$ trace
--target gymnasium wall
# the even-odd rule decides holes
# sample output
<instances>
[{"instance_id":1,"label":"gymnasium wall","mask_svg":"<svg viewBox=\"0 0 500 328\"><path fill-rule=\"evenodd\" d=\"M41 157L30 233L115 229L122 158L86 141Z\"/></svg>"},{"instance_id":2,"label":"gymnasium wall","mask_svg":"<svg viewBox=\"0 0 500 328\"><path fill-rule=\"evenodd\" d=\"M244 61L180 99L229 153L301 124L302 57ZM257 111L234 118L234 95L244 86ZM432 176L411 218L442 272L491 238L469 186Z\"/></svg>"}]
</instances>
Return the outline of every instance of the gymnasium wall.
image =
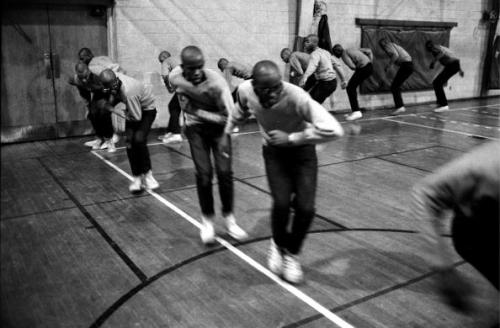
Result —
<instances>
[{"instance_id":1,"label":"gymnasium wall","mask_svg":"<svg viewBox=\"0 0 500 328\"><path fill-rule=\"evenodd\" d=\"M241 62L250 66L262 59L270 59L283 64L281 68L286 68L279 56L280 50L293 42L295 32L296 14L296 1L281 0L124 0L116 0L110 24L114 50L111 53L130 75L152 83L157 99L159 114L153 126L167 127L168 119L168 103L171 98L160 79L160 65L157 58L161 50L167 50L178 59L181 49L188 45L198 45L206 56L206 67L218 70L217 61L222 57Z\"/></svg>"},{"instance_id":2,"label":"gymnasium wall","mask_svg":"<svg viewBox=\"0 0 500 328\"><path fill-rule=\"evenodd\" d=\"M160 50L167 49L177 58L181 49L188 44L198 45L205 53L207 60L207 67L215 69L217 60L223 57L251 65L262 59L275 60L283 70L287 69L279 57L280 50L287 46L292 47L296 32L297 0L116 0L110 19L111 54L131 75L153 84L158 101L159 112L154 127L166 126L168 119L167 105L171 97L164 88L159 76L160 68L157 57ZM450 47L461 59L462 67L465 72L465 78L453 77L445 90L449 99L479 97L483 56L489 26L480 22L482 11L486 9L487 0L421 0L417 1L403 0L326 0L332 44L340 43L347 47L360 45L361 28L355 24L355 18L456 22L458 26L451 30ZM391 107L393 102L391 93L360 95L361 107ZM329 110L342 111L348 109L349 105L345 91L339 88L335 91L333 99L335 107L328 98L324 104ZM403 97L407 104L431 101L435 99L433 91L404 92ZM301 0L301 26L312 11L312 0ZM499 95L500 91L492 90L488 94ZM344 71L350 75L351 71L344 65Z\"/></svg>"},{"instance_id":3,"label":"gymnasium wall","mask_svg":"<svg viewBox=\"0 0 500 328\"><path fill-rule=\"evenodd\" d=\"M487 0L421 0L417 1L401 0L327 0L327 8L332 44L339 43L347 47L361 46L361 28L355 24L355 18L388 19L394 20L455 22L459 25L450 30L450 48L461 60L461 66L465 73L465 77L461 79L458 75L451 78L445 90L448 99L452 99L476 97L480 96L480 85L486 46L485 46L489 25L480 22L482 11L487 9ZM389 107L394 105L391 93L370 95L359 95L361 107ZM434 91L404 92L403 97L406 104L423 102L435 100ZM336 108L341 109L349 108L347 94L337 89L334 94ZM489 95L500 95L499 90L490 90ZM350 69L344 66L344 71L351 73ZM436 76L439 70L435 68Z\"/></svg>"}]
</instances>

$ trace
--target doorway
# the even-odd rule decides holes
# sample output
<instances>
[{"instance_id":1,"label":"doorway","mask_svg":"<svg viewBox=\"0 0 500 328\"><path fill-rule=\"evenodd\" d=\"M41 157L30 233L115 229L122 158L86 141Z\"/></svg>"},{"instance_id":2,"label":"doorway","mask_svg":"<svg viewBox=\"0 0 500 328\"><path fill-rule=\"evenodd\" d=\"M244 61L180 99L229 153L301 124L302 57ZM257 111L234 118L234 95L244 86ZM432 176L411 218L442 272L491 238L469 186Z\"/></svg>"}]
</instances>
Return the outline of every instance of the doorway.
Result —
<instances>
[{"instance_id":1,"label":"doorway","mask_svg":"<svg viewBox=\"0 0 500 328\"><path fill-rule=\"evenodd\" d=\"M107 55L107 20L105 7L78 5L25 5L3 7L2 15L2 24L1 91L1 143L57 138L89 134L93 130L86 118L87 108L76 88L68 84L68 79L74 75L74 66L78 60L77 55L79 48L89 47L95 55Z\"/></svg>"}]
</instances>

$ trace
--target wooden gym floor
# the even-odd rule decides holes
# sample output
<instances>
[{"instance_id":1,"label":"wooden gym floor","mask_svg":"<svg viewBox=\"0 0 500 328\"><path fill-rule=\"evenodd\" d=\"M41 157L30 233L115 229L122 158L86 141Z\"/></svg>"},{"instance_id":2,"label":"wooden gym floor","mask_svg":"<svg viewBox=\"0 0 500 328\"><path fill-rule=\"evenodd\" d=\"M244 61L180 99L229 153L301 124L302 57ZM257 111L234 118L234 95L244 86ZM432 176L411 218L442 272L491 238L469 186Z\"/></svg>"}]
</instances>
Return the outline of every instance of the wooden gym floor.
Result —
<instances>
[{"instance_id":1,"label":"wooden gym floor","mask_svg":"<svg viewBox=\"0 0 500 328\"><path fill-rule=\"evenodd\" d=\"M344 138L328 143L319 152L319 181L316 204L317 214L301 255L307 282L298 286L288 285L268 272L265 266L270 234L269 217L271 203L261 153L261 138L254 123L249 123L233 138L236 217L250 235L250 240L238 244L226 236L219 219L220 242L211 248L201 244L198 232L199 211L192 163L187 142L166 147L157 141L157 132L151 134L150 147L154 173L162 186L157 192L134 196L128 193L129 165L123 147L111 154L104 151L91 152L82 145L88 137L1 146L1 305L2 327L303 327L491 327L498 319L498 292L468 264L456 256L456 267L475 285L474 308L470 314L459 313L444 304L436 290L436 277L429 265L429 253L418 232L419 225L408 217L409 189L420 179L436 168L489 139L500 139L499 113L500 98L452 102L450 112L439 114L432 113L432 105L412 106L403 116L389 117L389 110L370 111L357 123L348 123L338 116L347 132Z\"/></svg>"}]
</instances>

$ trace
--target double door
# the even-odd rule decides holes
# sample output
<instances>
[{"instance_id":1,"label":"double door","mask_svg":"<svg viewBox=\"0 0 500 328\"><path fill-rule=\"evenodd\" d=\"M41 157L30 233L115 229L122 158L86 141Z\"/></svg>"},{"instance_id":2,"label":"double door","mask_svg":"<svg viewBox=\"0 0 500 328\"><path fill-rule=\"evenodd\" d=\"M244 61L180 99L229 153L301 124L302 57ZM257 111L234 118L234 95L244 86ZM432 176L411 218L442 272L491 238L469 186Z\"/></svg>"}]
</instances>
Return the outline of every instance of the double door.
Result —
<instances>
[{"instance_id":1,"label":"double door","mask_svg":"<svg viewBox=\"0 0 500 328\"><path fill-rule=\"evenodd\" d=\"M91 127L86 118L86 107L76 88L68 83L68 79L74 75L74 67L78 60L78 52L81 47L89 47L95 55L107 55L107 24L106 9L98 10L94 7L74 5L25 5L21 6L9 5L2 10L1 69L1 143L44 139L87 134L91 132Z\"/></svg>"}]
</instances>

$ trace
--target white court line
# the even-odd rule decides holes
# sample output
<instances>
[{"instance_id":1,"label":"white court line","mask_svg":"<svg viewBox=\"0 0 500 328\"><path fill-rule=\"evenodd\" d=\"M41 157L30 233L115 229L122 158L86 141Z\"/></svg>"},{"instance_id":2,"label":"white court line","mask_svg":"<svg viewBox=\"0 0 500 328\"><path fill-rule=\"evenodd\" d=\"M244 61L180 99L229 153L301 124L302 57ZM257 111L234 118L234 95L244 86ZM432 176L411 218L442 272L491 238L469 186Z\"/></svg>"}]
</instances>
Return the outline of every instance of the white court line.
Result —
<instances>
[{"instance_id":1,"label":"white court line","mask_svg":"<svg viewBox=\"0 0 500 328\"><path fill-rule=\"evenodd\" d=\"M410 114L406 114L391 116L393 115L365 119L361 119L354 121L348 122L350 123L357 122L361 122L377 120L382 120L390 118L399 117L403 117L414 116L418 114L433 113L431 110L430 112L414 113ZM478 106L461 108L456 108L448 110L447 112L461 111L466 110L479 108L488 107L500 106L500 102L499 104L494 104Z\"/></svg>"},{"instance_id":2,"label":"white court line","mask_svg":"<svg viewBox=\"0 0 500 328\"><path fill-rule=\"evenodd\" d=\"M281 287L289 292L334 323L339 327L344 328L355 328L353 326L342 319L294 286L282 280L269 270L224 239L216 236L216 241L226 248L231 252L247 263L255 269L263 274L272 280ZM156 192L147 190L147 192L169 208L178 214L199 229L201 228L201 223L197 220L193 218L175 205L167 200ZM134 179L130 175L95 151L90 151L96 156L129 180L131 181Z\"/></svg>"},{"instance_id":3,"label":"white court line","mask_svg":"<svg viewBox=\"0 0 500 328\"><path fill-rule=\"evenodd\" d=\"M358 122L362 122L378 120L387 120L391 118L400 117L416 116L418 114L423 114L428 112L423 112L425 113L420 113L406 114L394 116L385 116L365 119L361 119L356 121L339 121L340 124L350 124ZM500 102L499 104L494 104L478 106L461 108L450 109L448 112L466 110L479 108L488 107L500 106ZM232 134L235 136L252 134L256 133L260 133L262 131L256 130L258 131L243 132ZM148 146L167 145L162 142L156 142L154 143L148 144ZM125 149L127 147L116 147L117 150L121 149ZM431 117L427 117L431 119L436 119ZM182 143L187 139L183 139Z\"/></svg>"},{"instance_id":4,"label":"white court line","mask_svg":"<svg viewBox=\"0 0 500 328\"><path fill-rule=\"evenodd\" d=\"M231 135L234 137L236 137L240 135L245 135L252 134L260 132L261 131L249 131L251 132L247 132L235 133ZM147 146L166 145L166 146L169 145L162 142L154 142L156 143L147 144ZM183 139L183 141L170 144L173 145L180 144L187 140L188 139ZM126 147L124 146L122 147L117 147L114 149L125 149Z\"/></svg>"},{"instance_id":5,"label":"white court line","mask_svg":"<svg viewBox=\"0 0 500 328\"><path fill-rule=\"evenodd\" d=\"M384 118L384 120L398 123L412 126L426 128L441 131L459 134L471 137L476 136L488 139L496 140L500 140L499 138L485 136L473 133L467 133L459 131L452 130L441 128L436 128L428 126L421 124L407 122L395 120L395 119Z\"/></svg>"}]
</instances>

